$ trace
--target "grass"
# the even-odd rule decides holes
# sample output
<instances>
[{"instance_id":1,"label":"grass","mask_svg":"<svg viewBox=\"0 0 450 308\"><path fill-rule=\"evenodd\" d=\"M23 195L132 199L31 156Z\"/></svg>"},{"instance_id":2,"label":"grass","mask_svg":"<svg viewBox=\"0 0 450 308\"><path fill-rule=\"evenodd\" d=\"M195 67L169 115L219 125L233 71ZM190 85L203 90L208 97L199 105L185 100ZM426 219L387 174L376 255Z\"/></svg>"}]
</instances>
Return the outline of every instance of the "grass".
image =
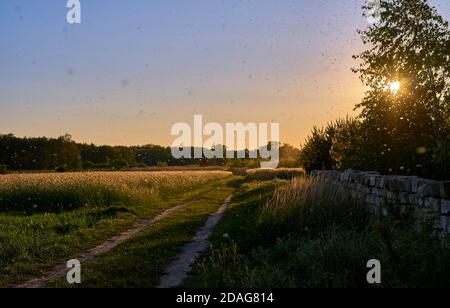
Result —
<instances>
[{"instance_id":1,"label":"grass","mask_svg":"<svg viewBox=\"0 0 450 308\"><path fill-rule=\"evenodd\" d=\"M313 288L362 288L373 287L366 282L367 269L366 264L371 259L379 259L382 265L382 284L375 287L448 287L450 283L450 240L433 237L430 231L425 229L420 232L413 230L406 221L394 220L372 220L363 209L364 205L352 202L346 192L326 182L299 178L289 181L274 180L259 182L246 182L238 192L235 200L220 222L213 238L213 249L197 265L187 286L193 287L252 288L300 287Z\"/></svg>"},{"instance_id":2,"label":"grass","mask_svg":"<svg viewBox=\"0 0 450 308\"><path fill-rule=\"evenodd\" d=\"M299 168L282 168L273 170L257 169L252 169L247 171L246 181L269 181L274 179L289 180L300 177L304 177L305 173L303 169Z\"/></svg>"},{"instance_id":3,"label":"grass","mask_svg":"<svg viewBox=\"0 0 450 308\"><path fill-rule=\"evenodd\" d=\"M221 184L223 179L229 176L229 173L218 172L127 173L94 173L54 174L19 174L0 176L0 287L12 286L33 277L39 276L56 265L124 230L132 225L136 221L154 216L163 210L208 191Z\"/></svg>"},{"instance_id":4,"label":"grass","mask_svg":"<svg viewBox=\"0 0 450 308\"><path fill-rule=\"evenodd\" d=\"M180 251L182 245L192 239L198 229L232 191L236 191L233 200L215 230L212 239L212 249L198 261L185 287L254 288L297 287L316 288L323 287L340 288L373 287L366 282L367 260L378 259L382 265L382 284L375 287L448 287L450 280L450 239L433 237L430 229L424 228L419 232L412 229L407 220L381 219L375 220L365 211L365 204L353 202L346 190L321 180L312 180L299 174L259 171L238 178L222 172L191 173L109 173L46 175L9 175L1 178L0 199L0 286L10 286L43 273L127 228L135 221L154 216L165 209L191 200L195 201L145 230L130 240L111 251L82 265L82 287L156 287L165 268ZM51 283L49 287L69 287L63 279ZM16 200L12 204L4 200Z\"/></svg>"},{"instance_id":5,"label":"grass","mask_svg":"<svg viewBox=\"0 0 450 308\"><path fill-rule=\"evenodd\" d=\"M60 174L56 173L22 174L13 174L0 177L0 211L8 211L30 213L37 213L60 212L80 208L107 207L117 203L130 204L137 204L153 200L165 200L179 193L207 182L211 179L228 175L224 172L178 172L174 173L158 172L149 173L145 172L88 172L86 173L68 173Z\"/></svg>"},{"instance_id":6,"label":"grass","mask_svg":"<svg viewBox=\"0 0 450 308\"><path fill-rule=\"evenodd\" d=\"M181 246L185 243L191 241L197 231L204 223L210 214L215 212L223 202L234 190L231 185L233 178L228 178L220 185L216 186L191 204L143 231L143 232L105 255L96 258L82 265L82 283L79 287L88 288L94 287L111 288L157 287L166 267L169 263L180 251ZM50 287L70 287L63 278L50 284Z\"/></svg>"},{"instance_id":7,"label":"grass","mask_svg":"<svg viewBox=\"0 0 450 308\"><path fill-rule=\"evenodd\" d=\"M301 236L313 237L328 229L335 227L347 229L360 229L367 225L369 221L369 216L364 203L356 203L342 186L332 183L326 182L322 179L296 178L288 183L279 186L272 195L270 200L264 204L259 215L259 223L260 227L264 233L274 236L284 236L285 234L294 233Z\"/></svg>"}]
</instances>

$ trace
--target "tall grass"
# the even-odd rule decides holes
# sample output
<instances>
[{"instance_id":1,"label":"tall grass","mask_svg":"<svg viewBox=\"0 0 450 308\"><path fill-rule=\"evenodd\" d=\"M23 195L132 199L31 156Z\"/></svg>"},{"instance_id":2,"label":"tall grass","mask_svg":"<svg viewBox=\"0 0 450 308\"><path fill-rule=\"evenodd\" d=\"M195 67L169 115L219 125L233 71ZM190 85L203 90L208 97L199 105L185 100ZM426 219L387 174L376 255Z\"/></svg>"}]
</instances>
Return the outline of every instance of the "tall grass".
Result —
<instances>
[{"instance_id":1,"label":"tall grass","mask_svg":"<svg viewBox=\"0 0 450 308\"><path fill-rule=\"evenodd\" d=\"M299 168L281 168L279 169L270 170L260 169L251 169L246 171L247 176L246 177L246 181L269 181L275 179L287 180L291 180L297 177L304 177L305 173L303 169Z\"/></svg>"},{"instance_id":2,"label":"tall grass","mask_svg":"<svg viewBox=\"0 0 450 308\"><path fill-rule=\"evenodd\" d=\"M175 172L171 173L161 172L148 173L144 172L93 172L88 173L40 174L11 174L0 177L0 211L18 211L51 212L84 207L106 207L116 204L129 204L142 202L154 199L166 199L176 194L193 188L206 183L212 179L227 176L226 172Z\"/></svg>"},{"instance_id":3,"label":"tall grass","mask_svg":"<svg viewBox=\"0 0 450 308\"><path fill-rule=\"evenodd\" d=\"M286 184L282 185L275 192L272 198L263 206L259 220L262 228L273 235L281 235L294 232L300 235L317 235L332 228L359 229L363 228L367 225L369 216L365 204L354 201L346 190L340 186L319 178L296 178Z\"/></svg>"}]
</instances>

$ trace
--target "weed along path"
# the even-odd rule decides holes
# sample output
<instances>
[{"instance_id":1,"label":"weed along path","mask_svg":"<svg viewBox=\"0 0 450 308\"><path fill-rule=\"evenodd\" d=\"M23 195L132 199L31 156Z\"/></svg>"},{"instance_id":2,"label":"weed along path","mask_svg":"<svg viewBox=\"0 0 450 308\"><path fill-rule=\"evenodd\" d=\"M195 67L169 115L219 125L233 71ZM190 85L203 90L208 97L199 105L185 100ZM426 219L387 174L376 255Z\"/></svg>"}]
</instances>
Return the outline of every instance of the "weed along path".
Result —
<instances>
[{"instance_id":1,"label":"weed along path","mask_svg":"<svg viewBox=\"0 0 450 308\"><path fill-rule=\"evenodd\" d=\"M198 200L201 196L195 198L192 200L183 204L170 208L166 210L152 219L142 221L136 224L131 228L116 236L109 239L102 244L86 252L77 258L82 264L96 257L104 254L112 250L121 244L131 239L132 237L141 232L146 228L163 219ZM18 288L41 288L46 286L51 281L65 276L67 272L66 264L61 264L56 267L48 274L42 277L30 280L20 285L16 286Z\"/></svg>"},{"instance_id":2,"label":"weed along path","mask_svg":"<svg viewBox=\"0 0 450 308\"><path fill-rule=\"evenodd\" d=\"M201 229L199 229L193 241L183 246L182 251L179 255L166 269L167 274L162 277L158 288L171 288L181 285L186 278L191 269L191 267L198 257L208 249L210 243L209 240L214 228L220 220L227 206L231 203L232 195L230 195L224 202L215 214L211 215Z\"/></svg>"}]
</instances>

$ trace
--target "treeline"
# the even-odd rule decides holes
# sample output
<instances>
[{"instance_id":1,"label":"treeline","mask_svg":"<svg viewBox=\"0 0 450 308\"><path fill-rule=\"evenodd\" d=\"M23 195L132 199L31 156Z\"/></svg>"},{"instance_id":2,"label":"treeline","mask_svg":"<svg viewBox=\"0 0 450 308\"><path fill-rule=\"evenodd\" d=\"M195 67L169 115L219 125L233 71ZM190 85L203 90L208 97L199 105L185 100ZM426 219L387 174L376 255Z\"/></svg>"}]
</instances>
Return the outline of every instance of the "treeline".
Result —
<instances>
[{"instance_id":1,"label":"treeline","mask_svg":"<svg viewBox=\"0 0 450 308\"><path fill-rule=\"evenodd\" d=\"M196 165L201 166L257 167L259 167L260 159L208 159L204 158L198 159L174 159L171 153L171 148L157 145L133 146L99 146L92 144L81 144L74 141L69 134L58 138L18 138L11 134L7 135L0 135L0 173L9 170L49 170L64 171L98 169L120 169L138 167L156 166L160 167ZM286 144L280 147L280 167L294 167L298 165L298 159L299 149ZM191 148L192 154L195 148Z\"/></svg>"},{"instance_id":2,"label":"treeline","mask_svg":"<svg viewBox=\"0 0 450 308\"><path fill-rule=\"evenodd\" d=\"M70 135L63 136L55 139L45 138L17 138L11 134L6 135L0 135L0 165L6 166L9 170L44 170L55 169L59 167L63 167L69 169L80 169L82 165L79 148L77 144L72 140Z\"/></svg>"},{"instance_id":3,"label":"treeline","mask_svg":"<svg viewBox=\"0 0 450 308\"><path fill-rule=\"evenodd\" d=\"M360 61L360 66L354 69L367 89L364 99L356 107L360 115L355 119L348 118L331 123L323 128L315 128L301 148L300 161L306 170L319 169L340 169L375 170L385 174L394 174L417 175L431 178L450 179L450 36L449 25L426 0L386 0L381 2L383 7L380 22L360 32L363 41L369 49L354 57Z\"/></svg>"}]
</instances>

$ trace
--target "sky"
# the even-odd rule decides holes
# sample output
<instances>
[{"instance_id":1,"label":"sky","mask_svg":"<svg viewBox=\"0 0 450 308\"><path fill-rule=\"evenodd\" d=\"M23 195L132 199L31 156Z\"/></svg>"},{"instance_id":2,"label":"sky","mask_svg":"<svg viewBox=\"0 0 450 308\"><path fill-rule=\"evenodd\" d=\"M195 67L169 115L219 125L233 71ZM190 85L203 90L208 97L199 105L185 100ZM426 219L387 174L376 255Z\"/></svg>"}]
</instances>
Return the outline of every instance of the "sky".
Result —
<instances>
[{"instance_id":1,"label":"sky","mask_svg":"<svg viewBox=\"0 0 450 308\"><path fill-rule=\"evenodd\" d=\"M41 136L56 137L69 132L77 142L116 145L171 144L175 137L170 134L172 125L178 122L193 123L194 114L203 114L205 122L233 122L280 123L281 141L299 146L314 125L320 126L339 117L355 114L353 107L362 99L363 89L358 77L350 71L358 64L351 57L364 49L356 31L368 25L361 12L362 0L82 0L82 23L73 25L66 23L66 0L0 0L0 133L12 133L18 136ZM446 0L430 0L445 18L450 19L450 3Z\"/></svg>"}]
</instances>

